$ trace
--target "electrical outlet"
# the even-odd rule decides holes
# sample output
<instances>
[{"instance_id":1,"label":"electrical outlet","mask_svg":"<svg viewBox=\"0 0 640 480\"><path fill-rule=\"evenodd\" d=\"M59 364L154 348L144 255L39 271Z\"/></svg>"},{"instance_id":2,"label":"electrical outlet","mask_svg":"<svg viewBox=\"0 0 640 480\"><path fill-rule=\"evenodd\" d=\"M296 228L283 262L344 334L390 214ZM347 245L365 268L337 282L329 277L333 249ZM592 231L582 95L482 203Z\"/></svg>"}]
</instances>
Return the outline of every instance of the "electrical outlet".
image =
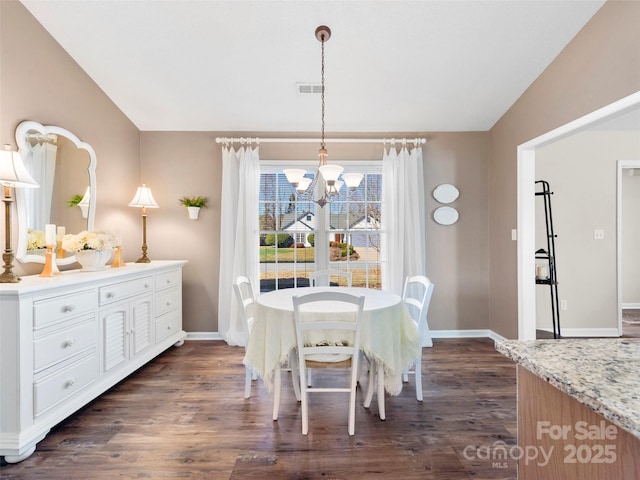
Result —
<instances>
[{"instance_id":1,"label":"electrical outlet","mask_svg":"<svg viewBox=\"0 0 640 480\"><path fill-rule=\"evenodd\" d=\"M594 239L597 240L603 240L604 238L604 230L602 229L595 229L594 232Z\"/></svg>"},{"instance_id":2,"label":"electrical outlet","mask_svg":"<svg viewBox=\"0 0 640 480\"><path fill-rule=\"evenodd\" d=\"M560 309L564 311L568 310L567 309L567 301L565 300L561 300L560 305Z\"/></svg>"},{"instance_id":3,"label":"electrical outlet","mask_svg":"<svg viewBox=\"0 0 640 480\"><path fill-rule=\"evenodd\" d=\"M511 232L511 240L513 241L517 241L517 231L516 229L512 229Z\"/></svg>"}]
</instances>

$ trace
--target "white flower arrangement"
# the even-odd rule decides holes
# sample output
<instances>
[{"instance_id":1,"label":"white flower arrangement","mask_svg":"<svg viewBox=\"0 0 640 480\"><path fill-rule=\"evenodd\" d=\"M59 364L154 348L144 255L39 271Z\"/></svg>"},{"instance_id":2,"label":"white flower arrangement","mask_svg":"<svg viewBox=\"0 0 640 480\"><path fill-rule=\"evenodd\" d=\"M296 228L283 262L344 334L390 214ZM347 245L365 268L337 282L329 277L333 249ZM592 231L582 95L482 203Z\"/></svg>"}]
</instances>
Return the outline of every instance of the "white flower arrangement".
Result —
<instances>
[{"instance_id":1,"label":"white flower arrangement","mask_svg":"<svg viewBox=\"0 0 640 480\"><path fill-rule=\"evenodd\" d=\"M28 229L27 249L29 250L44 249L46 245L45 239L46 240L44 231Z\"/></svg>"},{"instance_id":2,"label":"white flower arrangement","mask_svg":"<svg viewBox=\"0 0 640 480\"><path fill-rule=\"evenodd\" d=\"M77 234L69 234L64 236L62 242L62 246L65 251L72 252L78 252L84 250L109 250L119 246L119 242L112 234L101 231L83 231Z\"/></svg>"}]
</instances>

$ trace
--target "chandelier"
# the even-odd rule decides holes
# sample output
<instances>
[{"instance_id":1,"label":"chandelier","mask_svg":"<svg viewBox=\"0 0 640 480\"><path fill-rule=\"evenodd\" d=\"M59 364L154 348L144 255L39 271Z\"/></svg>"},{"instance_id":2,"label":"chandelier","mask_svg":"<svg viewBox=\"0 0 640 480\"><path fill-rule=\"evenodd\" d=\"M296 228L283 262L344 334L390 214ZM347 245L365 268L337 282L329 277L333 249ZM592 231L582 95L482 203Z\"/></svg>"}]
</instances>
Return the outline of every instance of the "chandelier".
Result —
<instances>
[{"instance_id":1,"label":"chandelier","mask_svg":"<svg viewBox=\"0 0 640 480\"><path fill-rule=\"evenodd\" d=\"M318 26L315 31L315 36L321 43L321 140L319 152L319 164L313 179L305 177L306 171L302 169L287 169L283 170L289 183L294 187L298 195L309 197L322 208L328 203L336 200L343 185L346 185L350 193L354 192L364 177L362 173L343 173L343 167L336 165L327 165L328 154L325 144L325 43L331 37L331 30L326 26ZM312 198L315 191L319 190L319 198Z\"/></svg>"}]
</instances>

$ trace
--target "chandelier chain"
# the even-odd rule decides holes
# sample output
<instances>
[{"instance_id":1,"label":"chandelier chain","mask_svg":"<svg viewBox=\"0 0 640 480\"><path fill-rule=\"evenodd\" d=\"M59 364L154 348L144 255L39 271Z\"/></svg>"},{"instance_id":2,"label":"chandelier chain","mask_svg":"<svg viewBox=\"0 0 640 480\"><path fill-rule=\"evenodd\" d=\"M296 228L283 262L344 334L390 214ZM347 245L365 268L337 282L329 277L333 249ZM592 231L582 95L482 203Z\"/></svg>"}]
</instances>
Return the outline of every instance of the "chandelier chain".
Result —
<instances>
[{"instance_id":1,"label":"chandelier chain","mask_svg":"<svg viewBox=\"0 0 640 480\"><path fill-rule=\"evenodd\" d=\"M321 113L321 148L324 149L325 147L325 40L324 35L322 35L321 48Z\"/></svg>"}]
</instances>

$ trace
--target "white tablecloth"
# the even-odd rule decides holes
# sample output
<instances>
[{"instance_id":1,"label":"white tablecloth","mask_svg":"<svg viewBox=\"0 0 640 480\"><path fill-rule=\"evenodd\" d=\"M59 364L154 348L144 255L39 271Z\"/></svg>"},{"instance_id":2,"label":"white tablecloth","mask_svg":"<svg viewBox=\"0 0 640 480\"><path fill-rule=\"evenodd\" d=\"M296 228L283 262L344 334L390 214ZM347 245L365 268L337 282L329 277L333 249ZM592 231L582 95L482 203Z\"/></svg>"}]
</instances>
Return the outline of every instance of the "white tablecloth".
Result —
<instances>
[{"instance_id":1,"label":"white tablecloth","mask_svg":"<svg viewBox=\"0 0 640 480\"><path fill-rule=\"evenodd\" d=\"M272 390L274 369L288 360L289 352L295 348L296 342L292 297L333 288L338 288L342 292L365 296L363 319L361 327L361 349L374 361L384 368L385 376L385 390L392 395L398 395L402 389L402 370L413 363L420 353L419 338L418 332L400 296L392 293L372 289L335 287L304 287L292 289L283 289L259 295L254 316L254 321L246 349L244 363L254 368L263 379L268 389Z\"/></svg>"}]
</instances>

